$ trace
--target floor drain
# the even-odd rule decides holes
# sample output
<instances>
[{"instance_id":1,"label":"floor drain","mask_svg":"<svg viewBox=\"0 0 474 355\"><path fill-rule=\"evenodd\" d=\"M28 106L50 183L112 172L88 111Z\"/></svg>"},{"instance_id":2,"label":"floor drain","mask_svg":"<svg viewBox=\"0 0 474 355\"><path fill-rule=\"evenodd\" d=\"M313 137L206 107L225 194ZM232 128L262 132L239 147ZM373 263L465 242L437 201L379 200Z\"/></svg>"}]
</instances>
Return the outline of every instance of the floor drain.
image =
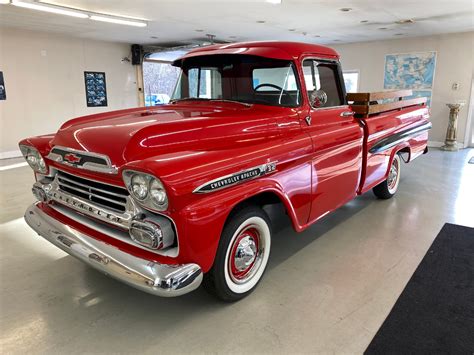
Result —
<instances>
[{"instance_id":1,"label":"floor drain","mask_svg":"<svg viewBox=\"0 0 474 355\"><path fill-rule=\"evenodd\" d=\"M470 164L474 164L474 156L470 158L469 162Z\"/></svg>"}]
</instances>

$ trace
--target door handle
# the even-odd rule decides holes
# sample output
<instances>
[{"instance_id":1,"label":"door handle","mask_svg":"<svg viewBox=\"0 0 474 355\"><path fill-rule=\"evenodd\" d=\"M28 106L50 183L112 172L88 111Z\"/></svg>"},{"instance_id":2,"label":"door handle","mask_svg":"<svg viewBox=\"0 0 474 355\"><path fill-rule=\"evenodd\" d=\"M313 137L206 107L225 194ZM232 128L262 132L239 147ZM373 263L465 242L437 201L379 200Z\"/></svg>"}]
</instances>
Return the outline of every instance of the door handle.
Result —
<instances>
[{"instance_id":1,"label":"door handle","mask_svg":"<svg viewBox=\"0 0 474 355\"><path fill-rule=\"evenodd\" d=\"M355 113L352 111L345 111L341 113L340 116L343 117L349 117L354 115Z\"/></svg>"}]
</instances>

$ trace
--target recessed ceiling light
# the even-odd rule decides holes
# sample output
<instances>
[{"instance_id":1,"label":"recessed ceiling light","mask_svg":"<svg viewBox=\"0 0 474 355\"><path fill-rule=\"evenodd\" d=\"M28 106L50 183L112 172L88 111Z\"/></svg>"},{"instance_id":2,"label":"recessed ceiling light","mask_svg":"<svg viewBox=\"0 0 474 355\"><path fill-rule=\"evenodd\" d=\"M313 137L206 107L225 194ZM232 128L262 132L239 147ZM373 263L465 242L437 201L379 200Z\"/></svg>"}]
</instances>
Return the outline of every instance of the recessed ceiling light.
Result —
<instances>
[{"instance_id":1,"label":"recessed ceiling light","mask_svg":"<svg viewBox=\"0 0 474 355\"><path fill-rule=\"evenodd\" d=\"M346 8L340 8L339 10L343 12L348 12L353 10L353 9L348 7Z\"/></svg>"},{"instance_id":2,"label":"recessed ceiling light","mask_svg":"<svg viewBox=\"0 0 474 355\"><path fill-rule=\"evenodd\" d=\"M367 23L370 21L368 20L361 20L360 23Z\"/></svg>"},{"instance_id":3,"label":"recessed ceiling light","mask_svg":"<svg viewBox=\"0 0 474 355\"><path fill-rule=\"evenodd\" d=\"M267 22L264 20L257 20L256 22L260 24L263 24Z\"/></svg>"},{"instance_id":4,"label":"recessed ceiling light","mask_svg":"<svg viewBox=\"0 0 474 355\"><path fill-rule=\"evenodd\" d=\"M282 3L282 0L264 0L268 3L277 5Z\"/></svg>"},{"instance_id":5,"label":"recessed ceiling light","mask_svg":"<svg viewBox=\"0 0 474 355\"><path fill-rule=\"evenodd\" d=\"M415 23L415 20L413 19L401 19L403 20L399 20L394 23L398 24L411 24Z\"/></svg>"},{"instance_id":6,"label":"recessed ceiling light","mask_svg":"<svg viewBox=\"0 0 474 355\"><path fill-rule=\"evenodd\" d=\"M385 27L381 27L377 29L381 30L386 30L389 28Z\"/></svg>"}]
</instances>

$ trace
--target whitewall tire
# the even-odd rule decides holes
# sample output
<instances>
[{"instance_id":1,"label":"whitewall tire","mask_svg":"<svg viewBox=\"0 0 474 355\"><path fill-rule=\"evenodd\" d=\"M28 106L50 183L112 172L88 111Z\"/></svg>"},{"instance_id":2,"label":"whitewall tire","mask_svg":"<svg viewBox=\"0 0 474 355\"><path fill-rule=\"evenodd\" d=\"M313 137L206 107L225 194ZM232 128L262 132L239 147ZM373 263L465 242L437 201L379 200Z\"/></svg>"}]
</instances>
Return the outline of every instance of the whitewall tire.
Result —
<instances>
[{"instance_id":1,"label":"whitewall tire","mask_svg":"<svg viewBox=\"0 0 474 355\"><path fill-rule=\"evenodd\" d=\"M237 211L230 216L222 234L213 267L205 276L204 285L209 292L226 301L236 301L246 296L255 289L263 275L269 259L271 244L271 231L269 218L261 208L254 206L248 206Z\"/></svg>"},{"instance_id":2,"label":"whitewall tire","mask_svg":"<svg viewBox=\"0 0 474 355\"><path fill-rule=\"evenodd\" d=\"M391 163L389 173L387 179L378 185L373 188L373 191L376 196L381 199L388 199L394 196L398 189L400 180L401 172L401 166L402 160L399 154L395 154L395 155Z\"/></svg>"}]
</instances>

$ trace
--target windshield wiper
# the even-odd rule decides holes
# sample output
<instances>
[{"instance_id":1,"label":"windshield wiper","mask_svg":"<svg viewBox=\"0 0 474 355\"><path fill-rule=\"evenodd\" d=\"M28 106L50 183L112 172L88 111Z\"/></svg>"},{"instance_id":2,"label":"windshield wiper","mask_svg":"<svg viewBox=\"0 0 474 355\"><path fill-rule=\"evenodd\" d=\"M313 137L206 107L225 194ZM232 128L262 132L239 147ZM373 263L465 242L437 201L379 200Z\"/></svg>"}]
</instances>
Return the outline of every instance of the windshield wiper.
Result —
<instances>
[{"instance_id":1,"label":"windshield wiper","mask_svg":"<svg viewBox=\"0 0 474 355\"><path fill-rule=\"evenodd\" d=\"M251 107L252 105L252 104L244 102L236 101L237 100L221 99L210 99L210 101L218 101L222 102L235 103L243 105L247 107Z\"/></svg>"},{"instance_id":2,"label":"windshield wiper","mask_svg":"<svg viewBox=\"0 0 474 355\"><path fill-rule=\"evenodd\" d=\"M184 98L176 99L172 99L168 102L171 104L172 104L183 101L189 101L193 100L204 101L209 101L212 99L204 98L191 97L188 97Z\"/></svg>"},{"instance_id":3,"label":"windshield wiper","mask_svg":"<svg viewBox=\"0 0 474 355\"><path fill-rule=\"evenodd\" d=\"M173 99L168 102L171 104L172 104L183 101L190 101L194 100L201 101L217 101L222 102L235 103L243 105L247 107L251 107L252 105L251 103L247 103L234 100L222 99L199 98L195 97L187 97L185 98L177 99Z\"/></svg>"}]
</instances>

